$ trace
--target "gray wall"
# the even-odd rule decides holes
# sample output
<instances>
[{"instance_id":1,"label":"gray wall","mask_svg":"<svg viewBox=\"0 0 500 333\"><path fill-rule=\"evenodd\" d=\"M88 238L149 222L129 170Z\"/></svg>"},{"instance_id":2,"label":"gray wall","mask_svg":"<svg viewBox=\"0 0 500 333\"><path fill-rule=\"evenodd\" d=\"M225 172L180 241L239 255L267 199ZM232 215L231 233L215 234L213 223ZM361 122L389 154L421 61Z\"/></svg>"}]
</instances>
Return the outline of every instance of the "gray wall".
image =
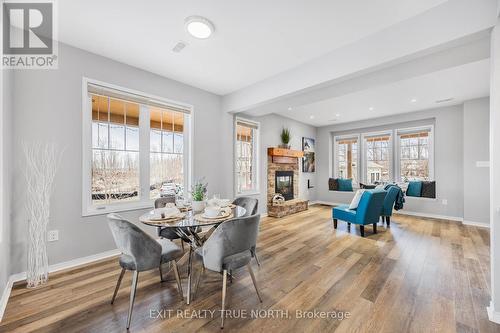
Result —
<instances>
[{"instance_id":1,"label":"gray wall","mask_svg":"<svg viewBox=\"0 0 500 333\"><path fill-rule=\"evenodd\" d=\"M332 135L339 133L359 132L360 129L367 132L393 128L395 123L399 123L398 127L409 127L433 121L435 126L434 131L434 172L437 188L437 199L415 198L408 198L405 207L405 211L461 218L463 214L463 119L462 106L452 106L404 114L318 128L317 136L317 160L318 164L317 199L319 201L338 203L347 203L351 201L353 193L332 192L328 190L328 179L333 172L332 160L333 152ZM447 205L443 204L443 200L447 200Z\"/></svg>"},{"instance_id":2,"label":"gray wall","mask_svg":"<svg viewBox=\"0 0 500 333\"><path fill-rule=\"evenodd\" d=\"M463 114L463 161L464 173L463 177L464 191L464 221L471 223L478 223L489 224L489 189L490 183L488 167L477 166L478 161L482 162L489 161L489 98L483 98L464 102Z\"/></svg>"},{"instance_id":3,"label":"gray wall","mask_svg":"<svg viewBox=\"0 0 500 333\"><path fill-rule=\"evenodd\" d=\"M58 229L60 240L48 244L48 257L51 264L91 255L116 248L113 241L104 216L81 217L82 190L81 186L82 162L82 112L81 108L82 96L82 75L87 77L194 105L194 140L193 173L195 178L205 176L209 184L209 193L218 193L228 197L232 196L232 116L221 111L219 96L82 50L59 44L59 70L42 70L16 71L14 81L14 99L15 103L13 127L13 212L11 260L13 273L24 271L26 263L26 233L27 225L23 205L25 183L23 177L23 157L20 153L22 141L54 141L67 147L55 181L55 189L52 200L51 217L48 229ZM123 212L124 216L134 221L144 211Z\"/></svg>"},{"instance_id":4,"label":"gray wall","mask_svg":"<svg viewBox=\"0 0 500 333\"><path fill-rule=\"evenodd\" d=\"M11 138L11 131L12 97L12 89L13 79L12 72L8 70L0 70L1 74L0 85L1 85L0 92L1 96L0 125L0 161L1 165L0 170L0 193L0 203L1 207L0 212L0 297L2 296L10 274L10 227L11 223L10 204L10 170L11 150L10 146Z\"/></svg>"},{"instance_id":5,"label":"gray wall","mask_svg":"<svg viewBox=\"0 0 500 333\"><path fill-rule=\"evenodd\" d=\"M302 137L316 138L316 128L312 126L284 117L274 114L258 117L250 117L242 114L241 117L260 122L260 149L259 178L260 194L256 196L259 200L259 212L263 213L267 212L267 151L268 147L276 147L281 144L280 133L283 127L289 128L292 136L290 144L292 149L298 150L302 150ZM299 170L299 198L306 199L312 201L316 200L316 189L307 189L307 180L310 179L312 185L316 186L316 173L302 173L302 161L300 161Z\"/></svg>"}]
</instances>

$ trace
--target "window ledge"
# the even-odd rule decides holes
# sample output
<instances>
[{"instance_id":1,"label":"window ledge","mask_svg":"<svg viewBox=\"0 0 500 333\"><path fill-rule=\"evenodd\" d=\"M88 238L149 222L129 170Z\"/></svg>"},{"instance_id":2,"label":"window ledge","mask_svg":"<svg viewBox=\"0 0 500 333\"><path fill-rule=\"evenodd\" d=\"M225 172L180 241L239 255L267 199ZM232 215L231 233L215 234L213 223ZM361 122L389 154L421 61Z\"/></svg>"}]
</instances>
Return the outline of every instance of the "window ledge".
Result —
<instances>
[{"instance_id":1,"label":"window ledge","mask_svg":"<svg viewBox=\"0 0 500 333\"><path fill-rule=\"evenodd\" d=\"M434 202L439 200L437 198L419 197L409 196L405 195L404 197L406 201L407 200L409 199L410 201L414 200L419 201L427 201Z\"/></svg>"},{"instance_id":2,"label":"window ledge","mask_svg":"<svg viewBox=\"0 0 500 333\"><path fill-rule=\"evenodd\" d=\"M149 201L147 202L140 202L132 204L117 204L113 205L113 204L106 206L102 209L98 209L94 207L90 207L82 212L82 217L86 217L104 215L111 213L116 213L128 211L142 210L149 209L153 209L154 205L153 201Z\"/></svg>"}]
</instances>

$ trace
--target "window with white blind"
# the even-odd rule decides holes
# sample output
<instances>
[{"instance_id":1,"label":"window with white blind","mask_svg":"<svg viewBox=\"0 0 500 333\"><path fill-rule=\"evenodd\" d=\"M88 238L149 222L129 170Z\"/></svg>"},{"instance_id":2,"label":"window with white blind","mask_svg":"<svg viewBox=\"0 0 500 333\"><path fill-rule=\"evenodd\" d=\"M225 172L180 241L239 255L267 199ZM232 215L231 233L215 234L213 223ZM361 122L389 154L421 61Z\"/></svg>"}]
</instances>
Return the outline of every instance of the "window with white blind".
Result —
<instances>
[{"instance_id":1,"label":"window with white blind","mask_svg":"<svg viewBox=\"0 0 500 333\"><path fill-rule=\"evenodd\" d=\"M359 183L358 163L359 157L359 136L337 136L334 138L335 146L335 155L334 174L336 178L341 178L352 179L353 186Z\"/></svg>"},{"instance_id":2,"label":"window with white blind","mask_svg":"<svg viewBox=\"0 0 500 333\"><path fill-rule=\"evenodd\" d=\"M433 157L432 126L427 127L404 129L397 130L398 150L399 161L398 168L399 181L420 180L428 180L433 179Z\"/></svg>"},{"instance_id":3,"label":"window with white blind","mask_svg":"<svg viewBox=\"0 0 500 333\"><path fill-rule=\"evenodd\" d=\"M236 118L235 125L235 188L236 194L250 194L258 192L258 176L257 172L258 166L258 143L259 123L244 119Z\"/></svg>"},{"instance_id":4,"label":"window with white blind","mask_svg":"<svg viewBox=\"0 0 500 333\"><path fill-rule=\"evenodd\" d=\"M372 184L379 182L388 182L392 180L392 172L391 168L392 162L392 149L391 132L383 133L364 134L363 137L364 157L363 178L364 182Z\"/></svg>"},{"instance_id":5,"label":"window with white blind","mask_svg":"<svg viewBox=\"0 0 500 333\"><path fill-rule=\"evenodd\" d=\"M82 210L83 216L150 207L152 199L171 194L182 195L184 190L189 184L190 144L189 140L191 107L135 91L83 78L83 206Z\"/></svg>"}]
</instances>

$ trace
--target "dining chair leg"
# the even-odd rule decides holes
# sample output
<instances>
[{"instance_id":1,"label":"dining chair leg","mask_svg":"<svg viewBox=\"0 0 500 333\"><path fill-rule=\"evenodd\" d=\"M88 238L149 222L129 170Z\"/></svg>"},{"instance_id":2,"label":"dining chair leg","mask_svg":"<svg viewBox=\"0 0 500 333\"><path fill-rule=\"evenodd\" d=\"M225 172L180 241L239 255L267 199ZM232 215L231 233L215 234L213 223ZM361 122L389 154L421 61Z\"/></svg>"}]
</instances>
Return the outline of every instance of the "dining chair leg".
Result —
<instances>
[{"instance_id":1,"label":"dining chair leg","mask_svg":"<svg viewBox=\"0 0 500 333\"><path fill-rule=\"evenodd\" d=\"M185 302L189 305L190 304L191 296L192 270L192 248L190 245L188 261L188 265L187 270L188 268L187 295L187 302Z\"/></svg>"},{"instance_id":2,"label":"dining chair leg","mask_svg":"<svg viewBox=\"0 0 500 333\"><path fill-rule=\"evenodd\" d=\"M363 238L365 236L364 231L364 226L362 225L360 225L360 233Z\"/></svg>"},{"instance_id":3,"label":"dining chair leg","mask_svg":"<svg viewBox=\"0 0 500 333\"><path fill-rule=\"evenodd\" d=\"M247 266L249 273L251 277L256 291L259 299L261 303L263 302L259 291L255 276L254 275L253 271L251 267L250 262Z\"/></svg>"},{"instance_id":4,"label":"dining chair leg","mask_svg":"<svg viewBox=\"0 0 500 333\"><path fill-rule=\"evenodd\" d=\"M226 290L227 278L227 270L223 270L223 277L222 296L221 317L221 329L225 328L224 327L224 323L225 307Z\"/></svg>"},{"instance_id":5,"label":"dining chair leg","mask_svg":"<svg viewBox=\"0 0 500 333\"><path fill-rule=\"evenodd\" d=\"M335 229L337 229L337 219L333 219L334 230Z\"/></svg>"},{"instance_id":6,"label":"dining chair leg","mask_svg":"<svg viewBox=\"0 0 500 333\"><path fill-rule=\"evenodd\" d=\"M348 231L350 231L351 225L351 223L348 223Z\"/></svg>"},{"instance_id":7,"label":"dining chair leg","mask_svg":"<svg viewBox=\"0 0 500 333\"><path fill-rule=\"evenodd\" d=\"M259 258L258 258L256 250L255 249L253 254L257 264L258 264L259 268L261 265Z\"/></svg>"},{"instance_id":8,"label":"dining chair leg","mask_svg":"<svg viewBox=\"0 0 500 333\"><path fill-rule=\"evenodd\" d=\"M131 320L132 312L134 304L136 291L138 279L139 272L138 271L134 271L133 274L133 279L131 288L130 299L129 309L128 313L127 324L126 328L129 329Z\"/></svg>"},{"instance_id":9,"label":"dining chair leg","mask_svg":"<svg viewBox=\"0 0 500 333\"><path fill-rule=\"evenodd\" d=\"M197 294L199 286L205 272L205 268L202 262L202 266L196 282L194 291L193 296L194 300L197 296Z\"/></svg>"},{"instance_id":10,"label":"dining chair leg","mask_svg":"<svg viewBox=\"0 0 500 333\"><path fill-rule=\"evenodd\" d=\"M390 227L390 216L388 216L387 215L386 220L387 227Z\"/></svg>"},{"instance_id":11,"label":"dining chair leg","mask_svg":"<svg viewBox=\"0 0 500 333\"><path fill-rule=\"evenodd\" d=\"M377 223L373 223L373 231L375 235L377 232Z\"/></svg>"},{"instance_id":12,"label":"dining chair leg","mask_svg":"<svg viewBox=\"0 0 500 333\"><path fill-rule=\"evenodd\" d=\"M183 298L183 292L180 277L178 269L177 261L176 263L175 259L172 263L173 268L174 272L175 278L177 282L178 289L182 300Z\"/></svg>"},{"instance_id":13,"label":"dining chair leg","mask_svg":"<svg viewBox=\"0 0 500 333\"><path fill-rule=\"evenodd\" d=\"M165 282L165 279L163 277L163 272L162 268L163 266L161 263L159 266L160 277L160 281L163 282Z\"/></svg>"},{"instance_id":14,"label":"dining chair leg","mask_svg":"<svg viewBox=\"0 0 500 333\"><path fill-rule=\"evenodd\" d=\"M111 302L111 304L113 304L115 300L117 294L122 280L126 270L123 267L122 269L119 276L114 292Z\"/></svg>"}]
</instances>

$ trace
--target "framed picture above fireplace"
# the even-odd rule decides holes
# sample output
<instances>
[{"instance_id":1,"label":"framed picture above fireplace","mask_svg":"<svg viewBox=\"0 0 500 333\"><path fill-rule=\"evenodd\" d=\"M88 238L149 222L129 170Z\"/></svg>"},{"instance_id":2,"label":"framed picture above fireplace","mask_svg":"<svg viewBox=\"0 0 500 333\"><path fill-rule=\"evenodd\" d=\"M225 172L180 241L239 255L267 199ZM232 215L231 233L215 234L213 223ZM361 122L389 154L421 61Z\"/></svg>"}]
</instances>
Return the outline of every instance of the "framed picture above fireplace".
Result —
<instances>
[{"instance_id":1,"label":"framed picture above fireplace","mask_svg":"<svg viewBox=\"0 0 500 333\"><path fill-rule=\"evenodd\" d=\"M302 171L305 172L315 172L315 139L312 138L302 137L302 149L304 153L304 154L302 158Z\"/></svg>"}]
</instances>

